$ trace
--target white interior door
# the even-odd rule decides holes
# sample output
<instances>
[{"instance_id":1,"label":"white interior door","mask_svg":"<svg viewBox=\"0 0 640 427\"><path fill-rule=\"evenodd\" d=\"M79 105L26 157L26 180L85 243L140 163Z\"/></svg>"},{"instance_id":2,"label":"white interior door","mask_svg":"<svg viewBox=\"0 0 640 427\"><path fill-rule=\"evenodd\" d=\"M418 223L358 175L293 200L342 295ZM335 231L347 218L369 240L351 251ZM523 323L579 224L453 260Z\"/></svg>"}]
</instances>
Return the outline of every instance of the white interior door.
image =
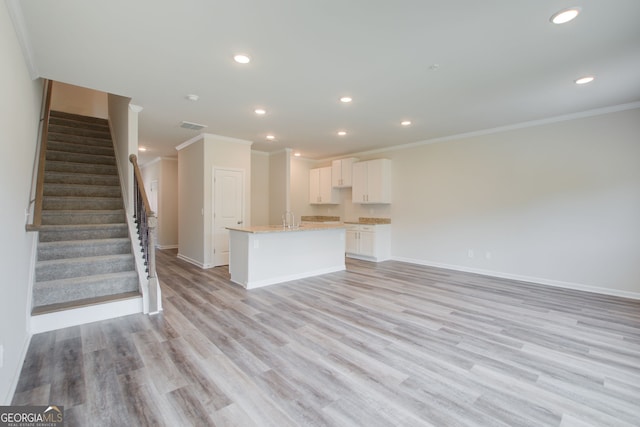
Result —
<instances>
[{"instance_id":1,"label":"white interior door","mask_svg":"<svg viewBox=\"0 0 640 427\"><path fill-rule=\"evenodd\" d=\"M228 265L229 261L229 232L226 227L237 227L243 224L244 218L243 206L244 194L244 171L240 170L220 169L215 167L214 172L214 193L213 197L214 203L213 245L214 255L213 253L214 266Z\"/></svg>"}]
</instances>

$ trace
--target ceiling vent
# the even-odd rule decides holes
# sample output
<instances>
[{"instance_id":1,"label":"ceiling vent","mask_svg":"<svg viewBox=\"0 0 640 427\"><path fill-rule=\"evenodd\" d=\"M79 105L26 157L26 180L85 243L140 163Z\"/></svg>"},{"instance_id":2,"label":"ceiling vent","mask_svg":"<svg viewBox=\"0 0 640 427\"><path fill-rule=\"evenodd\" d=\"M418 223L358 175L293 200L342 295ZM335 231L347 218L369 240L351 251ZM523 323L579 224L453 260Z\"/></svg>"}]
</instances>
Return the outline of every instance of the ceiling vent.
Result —
<instances>
[{"instance_id":1,"label":"ceiling vent","mask_svg":"<svg viewBox=\"0 0 640 427\"><path fill-rule=\"evenodd\" d=\"M180 125L181 129L182 128L193 130L200 130L207 127L206 125L199 124L191 122L186 121L182 121Z\"/></svg>"}]
</instances>

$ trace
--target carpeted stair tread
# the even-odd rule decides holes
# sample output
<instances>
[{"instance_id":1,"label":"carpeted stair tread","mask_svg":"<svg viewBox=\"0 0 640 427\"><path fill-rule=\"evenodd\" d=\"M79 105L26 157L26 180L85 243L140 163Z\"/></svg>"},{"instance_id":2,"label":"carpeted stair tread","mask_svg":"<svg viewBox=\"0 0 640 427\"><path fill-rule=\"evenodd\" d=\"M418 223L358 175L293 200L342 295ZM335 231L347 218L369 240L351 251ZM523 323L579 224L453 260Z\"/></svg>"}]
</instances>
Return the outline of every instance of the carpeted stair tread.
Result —
<instances>
[{"instance_id":1,"label":"carpeted stair tread","mask_svg":"<svg viewBox=\"0 0 640 427\"><path fill-rule=\"evenodd\" d=\"M115 166L116 164L115 156L108 156L96 154L74 153L59 151L47 150L46 157L46 161L59 161L75 163L81 163L97 165L110 165Z\"/></svg>"},{"instance_id":2,"label":"carpeted stair tread","mask_svg":"<svg viewBox=\"0 0 640 427\"><path fill-rule=\"evenodd\" d=\"M43 210L94 210L121 209L123 206L123 202L121 197L87 197L45 196L43 199Z\"/></svg>"},{"instance_id":3,"label":"carpeted stair tread","mask_svg":"<svg viewBox=\"0 0 640 427\"><path fill-rule=\"evenodd\" d=\"M77 143L78 144L90 146L107 147L113 147L112 143L111 138L103 138L87 137L54 132L50 132L48 135L48 143L51 142Z\"/></svg>"},{"instance_id":4,"label":"carpeted stair tread","mask_svg":"<svg viewBox=\"0 0 640 427\"><path fill-rule=\"evenodd\" d=\"M139 297L140 285L128 227L110 128L107 120L53 111L49 120L45 167L44 194L42 202L42 225L38 227L39 235L33 292L33 314L65 309L121 298Z\"/></svg>"},{"instance_id":5,"label":"carpeted stair tread","mask_svg":"<svg viewBox=\"0 0 640 427\"><path fill-rule=\"evenodd\" d=\"M119 185L92 185L78 184L56 183L47 183L44 188L44 196L77 197L121 197L121 190Z\"/></svg>"},{"instance_id":6,"label":"carpeted stair tread","mask_svg":"<svg viewBox=\"0 0 640 427\"><path fill-rule=\"evenodd\" d=\"M132 254L116 254L91 257L85 257L61 259L56 259L36 262L36 270L35 283L78 277L97 275L128 271L135 269L135 262Z\"/></svg>"},{"instance_id":7,"label":"carpeted stair tread","mask_svg":"<svg viewBox=\"0 0 640 427\"><path fill-rule=\"evenodd\" d=\"M119 224L127 222L124 209L117 209L115 210L44 210L42 213L42 224L46 225L100 224Z\"/></svg>"},{"instance_id":8,"label":"carpeted stair tread","mask_svg":"<svg viewBox=\"0 0 640 427\"><path fill-rule=\"evenodd\" d=\"M70 135L74 135L86 137L103 138L110 138L110 132L107 130L97 130L81 128L77 127L73 127L50 124L48 129L52 132L57 133L64 133Z\"/></svg>"},{"instance_id":9,"label":"carpeted stair tread","mask_svg":"<svg viewBox=\"0 0 640 427\"><path fill-rule=\"evenodd\" d=\"M129 238L111 238L109 239L75 240L70 241L40 242L38 245L38 261L73 258L102 256L106 255L127 254L131 254L131 244Z\"/></svg>"},{"instance_id":10,"label":"carpeted stair tread","mask_svg":"<svg viewBox=\"0 0 640 427\"><path fill-rule=\"evenodd\" d=\"M87 145L78 143L70 142L52 141L48 141L47 145L47 149L53 151L73 153L82 154L90 154L107 156L114 157L114 152L113 148L104 146Z\"/></svg>"},{"instance_id":11,"label":"carpeted stair tread","mask_svg":"<svg viewBox=\"0 0 640 427\"><path fill-rule=\"evenodd\" d=\"M80 128L100 131L105 132L109 132L109 127L108 122L99 122L89 121L77 120L77 118L70 118L54 116L50 116L49 120L49 124L52 125Z\"/></svg>"},{"instance_id":12,"label":"carpeted stair tread","mask_svg":"<svg viewBox=\"0 0 640 427\"><path fill-rule=\"evenodd\" d=\"M78 163L66 161L56 161L47 159L45 167L45 171L49 171L69 173L95 174L100 175L113 175L117 176L117 169L116 165L108 165L100 164L100 165L84 163Z\"/></svg>"},{"instance_id":13,"label":"carpeted stair tread","mask_svg":"<svg viewBox=\"0 0 640 427\"><path fill-rule=\"evenodd\" d=\"M50 242L59 241L82 240L120 238L129 237L127 223L121 224L93 224L71 225L41 225L39 233L39 242Z\"/></svg>"},{"instance_id":14,"label":"carpeted stair tread","mask_svg":"<svg viewBox=\"0 0 640 427\"><path fill-rule=\"evenodd\" d=\"M45 173L45 184L70 184L93 185L120 186L119 178L116 174L106 175L82 173L47 171Z\"/></svg>"},{"instance_id":15,"label":"carpeted stair tread","mask_svg":"<svg viewBox=\"0 0 640 427\"><path fill-rule=\"evenodd\" d=\"M52 304L44 305L34 308L31 315L35 316L72 309L113 302L142 297L139 291L132 291L123 293L111 294L90 298L80 299L69 302L56 303Z\"/></svg>"},{"instance_id":16,"label":"carpeted stair tread","mask_svg":"<svg viewBox=\"0 0 640 427\"><path fill-rule=\"evenodd\" d=\"M89 276L84 276L65 279L37 282L34 285L34 307L63 303L71 301L79 301L108 295L119 294L138 291L138 274L134 271L127 271Z\"/></svg>"},{"instance_id":17,"label":"carpeted stair tread","mask_svg":"<svg viewBox=\"0 0 640 427\"><path fill-rule=\"evenodd\" d=\"M60 118L70 120L81 122L100 124L104 124L104 125L108 126L108 120L106 119L88 116L71 113L58 111L56 110L50 110L50 117Z\"/></svg>"}]
</instances>

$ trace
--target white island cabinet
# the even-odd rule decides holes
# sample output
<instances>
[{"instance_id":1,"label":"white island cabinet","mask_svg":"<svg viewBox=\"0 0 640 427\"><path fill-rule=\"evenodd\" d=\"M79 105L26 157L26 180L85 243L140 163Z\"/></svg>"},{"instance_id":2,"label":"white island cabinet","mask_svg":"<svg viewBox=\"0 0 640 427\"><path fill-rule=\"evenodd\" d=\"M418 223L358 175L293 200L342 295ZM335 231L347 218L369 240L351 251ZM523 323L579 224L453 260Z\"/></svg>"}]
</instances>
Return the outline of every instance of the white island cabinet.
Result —
<instances>
[{"instance_id":1,"label":"white island cabinet","mask_svg":"<svg viewBox=\"0 0 640 427\"><path fill-rule=\"evenodd\" d=\"M303 224L299 228L291 229L280 226L264 226L240 228L229 228L229 240L230 246L229 269L231 281L249 289L338 271L345 270L345 226L341 224Z\"/></svg>"}]
</instances>

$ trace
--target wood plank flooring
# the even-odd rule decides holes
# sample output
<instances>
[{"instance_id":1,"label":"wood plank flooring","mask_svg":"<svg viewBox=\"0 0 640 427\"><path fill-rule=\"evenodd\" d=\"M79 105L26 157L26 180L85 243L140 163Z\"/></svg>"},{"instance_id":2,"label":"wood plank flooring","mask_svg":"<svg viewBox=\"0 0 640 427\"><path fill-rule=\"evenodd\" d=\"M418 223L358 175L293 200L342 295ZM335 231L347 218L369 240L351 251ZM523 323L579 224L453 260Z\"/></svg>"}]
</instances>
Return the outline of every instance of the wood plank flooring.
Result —
<instances>
[{"instance_id":1,"label":"wood plank flooring","mask_svg":"<svg viewBox=\"0 0 640 427\"><path fill-rule=\"evenodd\" d=\"M158 268L163 287L164 314L155 316L135 315L33 336L13 404L64 404L67 426L126 425L155 426L485 426L636 427L640 425L640 301L591 294L389 261L376 264L348 259L346 271L248 291L230 283L227 268L203 270L176 259L176 251L159 251Z\"/></svg>"}]
</instances>

